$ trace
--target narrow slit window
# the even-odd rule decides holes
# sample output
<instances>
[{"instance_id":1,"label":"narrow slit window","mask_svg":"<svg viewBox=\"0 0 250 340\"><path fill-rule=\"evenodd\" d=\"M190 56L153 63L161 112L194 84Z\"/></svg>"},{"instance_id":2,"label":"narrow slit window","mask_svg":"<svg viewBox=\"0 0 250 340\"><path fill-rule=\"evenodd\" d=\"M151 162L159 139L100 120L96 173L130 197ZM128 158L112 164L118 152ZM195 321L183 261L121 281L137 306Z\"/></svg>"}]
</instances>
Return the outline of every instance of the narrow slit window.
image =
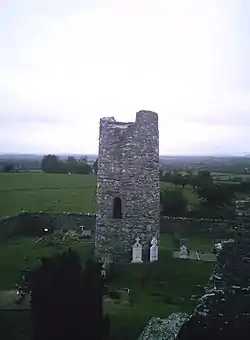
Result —
<instances>
[{"instance_id":1,"label":"narrow slit window","mask_svg":"<svg viewBox=\"0 0 250 340\"><path fill-rule=\"evenodd\" d=\"M114 198L113 203L113 218L116 219L122 219L122 203L120 198L119 197L115 197L117 198Z\"/></svg>"}]
</instances>

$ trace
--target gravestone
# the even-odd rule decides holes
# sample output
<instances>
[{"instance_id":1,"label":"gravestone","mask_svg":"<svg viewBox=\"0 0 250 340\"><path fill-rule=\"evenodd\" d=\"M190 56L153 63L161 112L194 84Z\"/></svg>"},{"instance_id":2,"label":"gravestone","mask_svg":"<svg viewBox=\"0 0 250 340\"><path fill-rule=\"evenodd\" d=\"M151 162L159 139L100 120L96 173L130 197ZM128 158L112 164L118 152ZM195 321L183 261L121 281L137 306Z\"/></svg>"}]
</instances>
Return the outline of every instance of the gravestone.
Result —
<instances>
[{"instance_id":1,"label":"gravestone","mask_svg":"<svg viewBox=\"0 0 250 340\"><path fill-rule=\"evenodd\" d=\"M180 258L187 258L188 256L188 250L186 246L184 245L183 244L180 248Z\"/></svg>"},{"instance_id":2,"label":"gravestone","mask_svg":"<svg viewBox=\"0 0 250 340\"><path fill-rule=\"evenodd\" d=\"M89 237L87 238L91 237L91 230L86 230L85 228L87 227L83 226L80 226L79 228L81 231L81 236L84 237Z\"/></svg>"},{"instance_id":3,"label":"gravestone","mask_svg":"<svg viewBox=\"0 0 250 340\"><path fill-rule=\"evenodd\" d=\"M180 241L180 245L179 243L180 248L184 245L188 250L189 248L188 243L188 239L186 238L181 238Z\"/></svg>"},{"instance_id":4,"label":"gravestone","mask_svg":"<svg viewBox=\"0 0 250 340\"><path fill-rule=\"evenodd\" d=\"M80 226L79 228L81 232L82 237L83 236L83 232L84 232L86 227L84 226Z\"/></svg>"},{"instance_id":5,"label":"gravestone","mask_svg":"<svg viewBox=\"0 0 250 340\"><path fill-rule=\"evenodd\" d=\"M83 230L82 235L80 236L85 237L91 237L91 230Z\"/></svg>"},{"instance_id":6,"label":"gravestone","mask_svg":"<svg viewBox=\"0 0 250 340\"><path fill-rule=\"evenodd\" d=\"M130 262L135 263L141 263L143 262L142 257L142 246L139 242L140 240L138 236L135 240L136 240L136 242L132 247L132 261Z\"/></svg>"},{"instance_id":7,"label":"gravestone","mask_svg":"<svg viewBox=\"0 0 250 340\"><path fill-rule=\"evenodd\" d=\"M154 236L151 242L150 253L150 262L157 261L158 259L158 248L156 236L155 238Z\"/></svg>"}]
</instances>

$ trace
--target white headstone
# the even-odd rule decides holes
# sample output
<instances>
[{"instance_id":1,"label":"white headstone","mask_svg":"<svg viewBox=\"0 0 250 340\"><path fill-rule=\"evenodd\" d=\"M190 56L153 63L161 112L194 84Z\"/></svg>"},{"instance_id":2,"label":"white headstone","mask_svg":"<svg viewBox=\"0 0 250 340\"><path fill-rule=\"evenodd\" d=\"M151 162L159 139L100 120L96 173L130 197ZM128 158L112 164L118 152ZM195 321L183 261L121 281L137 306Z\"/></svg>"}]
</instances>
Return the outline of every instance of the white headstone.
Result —
<instances>
[{"instance_id":1,"label":"white headstone","mask_svg":"<svg viewBox=\"0 0 250 340\"><path fill-rule=\"evenodd\" d=\"M180 248L180 258L187 258L188 256L188 251L186 246L184 245L183 244Z\"/></svg>"},{"instance_id":2,"label":"white headstone","mask_svg":"<svg viewBox=\"0 0 250 340\"><path fill-rule=\"evenodd\" d=\"M132 261L130 262L135 263L141 263L143 262L142 257L142 246L139 242L140 240L138 236L135 240L136 240L136 242L132 247Z\"/></svg>"},{"instance_id":3,"label":"white headstone","mask_svg":"<svg viewBox=\"0 0 250 340\"><path fill-rule=\"evenodd\" d=\"M150 253L150 262L157 261L158 259L158 248L156 236L155 238L154 236L151 242Z\"/></svg>"},{"instance_id":4,"label":"white headstone","mask_svg":"<svg viewBox=\"0 0 250 340\"><path fill-rule=\"evenodd\" d=\"M81 230L82 236L84 236L84 232L86 227L84 226L80 226L79 229Z\"/></svg>"},{"instance_id":5,"label":"white headstone","mask_svg":"<svg viewBox=\"0 0 250 340\"><path fill-rule=\"evenodd\" d=\"M91 237L91 230L83 230L82 232L82 236L85 237Z\"/></svg>"}]
</instances>

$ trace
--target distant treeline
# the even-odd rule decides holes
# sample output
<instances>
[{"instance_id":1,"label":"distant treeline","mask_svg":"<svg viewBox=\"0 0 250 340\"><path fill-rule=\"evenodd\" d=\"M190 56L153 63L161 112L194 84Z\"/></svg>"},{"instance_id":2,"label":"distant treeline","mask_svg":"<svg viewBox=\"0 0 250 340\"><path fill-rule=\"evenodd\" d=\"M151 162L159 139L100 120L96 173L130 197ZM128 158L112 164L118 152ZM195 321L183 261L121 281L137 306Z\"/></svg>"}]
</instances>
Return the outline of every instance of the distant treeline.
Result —
<instances>
[{"instance_id":1,"label":"distant treeline","mask_svg":"<svg viewBox=\"0 0 250 340\"><path fill-rule=\"evenodd\" d=\"M172 156L174 157L160 157L160 161L163 170L171 171L177 169L180 171L186 171L190 169L198 171L204 171L217 172L221 173L223 172L229 174L250 174L250 157L235 157L231 156L225 157L205 157L200 156L194 157L190 156L182 157Z\"/></svg>"},{"instance_id":2,"label":"distant treeline","mask_svg":"<svg viewBox=\"0 0 250 340\"><path fill-rule=\"evenodd\" d=\"M58 159L60 158L55 155L45 155L42 160L41 165L41 169L43 172L50 173L62 173L83 174L89 174L94 172L94 167L89 164L87 158L85 157L78 159L74 158L76 157L70 156L66 159L68 160L64 160Z\"/></svg>"},{"instance_id":3,"label":"distant treeline","mask_svg":"<svg viewBox=\"0 0 250 340\"><path fill-rule=\"evenodd\" d=\"M236 219L235 201L239 193L246 197L250 194L250 181L243 181L239 183L233 183L224 181L219 183L214 180L209 171L204 171L194 172L190 171L184 175L176 170L172 172L160 172L160 178L161 182L167 182L172 184L174 188L162 188L161 193L161 198L162 216L176 216L216 218L229 219ZM195 204L190 204L187 198L184 194L184 187L189 186L196 195L198 199Z\"/></svg>"},{"instance_id":4,"label":"distant treeline","mask_svg":"<svg viewBox=\"0 0 250 340\"><path fill-rule=\"evenodd\" d=\"M220 177L215 177L208 171L200 171L196 172L196 171L189 170L184 174L181 172L174 169L173 171L166 171L160 170L160 181L170 183L176 186L180 186L183 188L187 185L192 186L193 190L205 183L211 190L211 184L213 184L213 187L223 187L226 185L227 190L232 190L230 191L235 192L250 193L250 176L246 177L246 178L238 176L232 176L227 180L221 180L220 182Z\"/></svg>"},{"instance_id":5,"label":"distant treeline","mask_svg":"<svg viewBox=\"0 0 250 340\"><path fill-rule=\"evenodd\" d=\"M48 173L65 173L88 174L93 172L96 173L97 169L97 160L92 163L88 161L87 157L81 157L77 158L72 156L61 158L55 155L44 155L41 160L35 159L37 160L27 159L23 160L13 159L5 160L7 159L0 159L0 171L8 173L11 172L34 171L42 171Z\"/></svg>"}]
</instances>

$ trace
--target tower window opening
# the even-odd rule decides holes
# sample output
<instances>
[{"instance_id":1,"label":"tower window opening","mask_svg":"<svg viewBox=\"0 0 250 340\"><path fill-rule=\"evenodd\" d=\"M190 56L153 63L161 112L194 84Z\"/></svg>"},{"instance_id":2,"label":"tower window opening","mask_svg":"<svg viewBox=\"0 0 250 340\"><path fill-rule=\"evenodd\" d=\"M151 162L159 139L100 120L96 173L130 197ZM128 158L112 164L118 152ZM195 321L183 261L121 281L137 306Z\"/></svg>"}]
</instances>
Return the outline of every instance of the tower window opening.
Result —
<instances>
[{"instance_id":1,"label":"tower window opening","mask_svg":"<svg viewBox=\"0 0 250 340\"><path fill-rule=\"evenodd\" d=\"M117 198L114 198L113 203L113 218L116 219L122 219L122 206L121 199L119 197L115 197Z\"/></svg>"}]
</instances>

